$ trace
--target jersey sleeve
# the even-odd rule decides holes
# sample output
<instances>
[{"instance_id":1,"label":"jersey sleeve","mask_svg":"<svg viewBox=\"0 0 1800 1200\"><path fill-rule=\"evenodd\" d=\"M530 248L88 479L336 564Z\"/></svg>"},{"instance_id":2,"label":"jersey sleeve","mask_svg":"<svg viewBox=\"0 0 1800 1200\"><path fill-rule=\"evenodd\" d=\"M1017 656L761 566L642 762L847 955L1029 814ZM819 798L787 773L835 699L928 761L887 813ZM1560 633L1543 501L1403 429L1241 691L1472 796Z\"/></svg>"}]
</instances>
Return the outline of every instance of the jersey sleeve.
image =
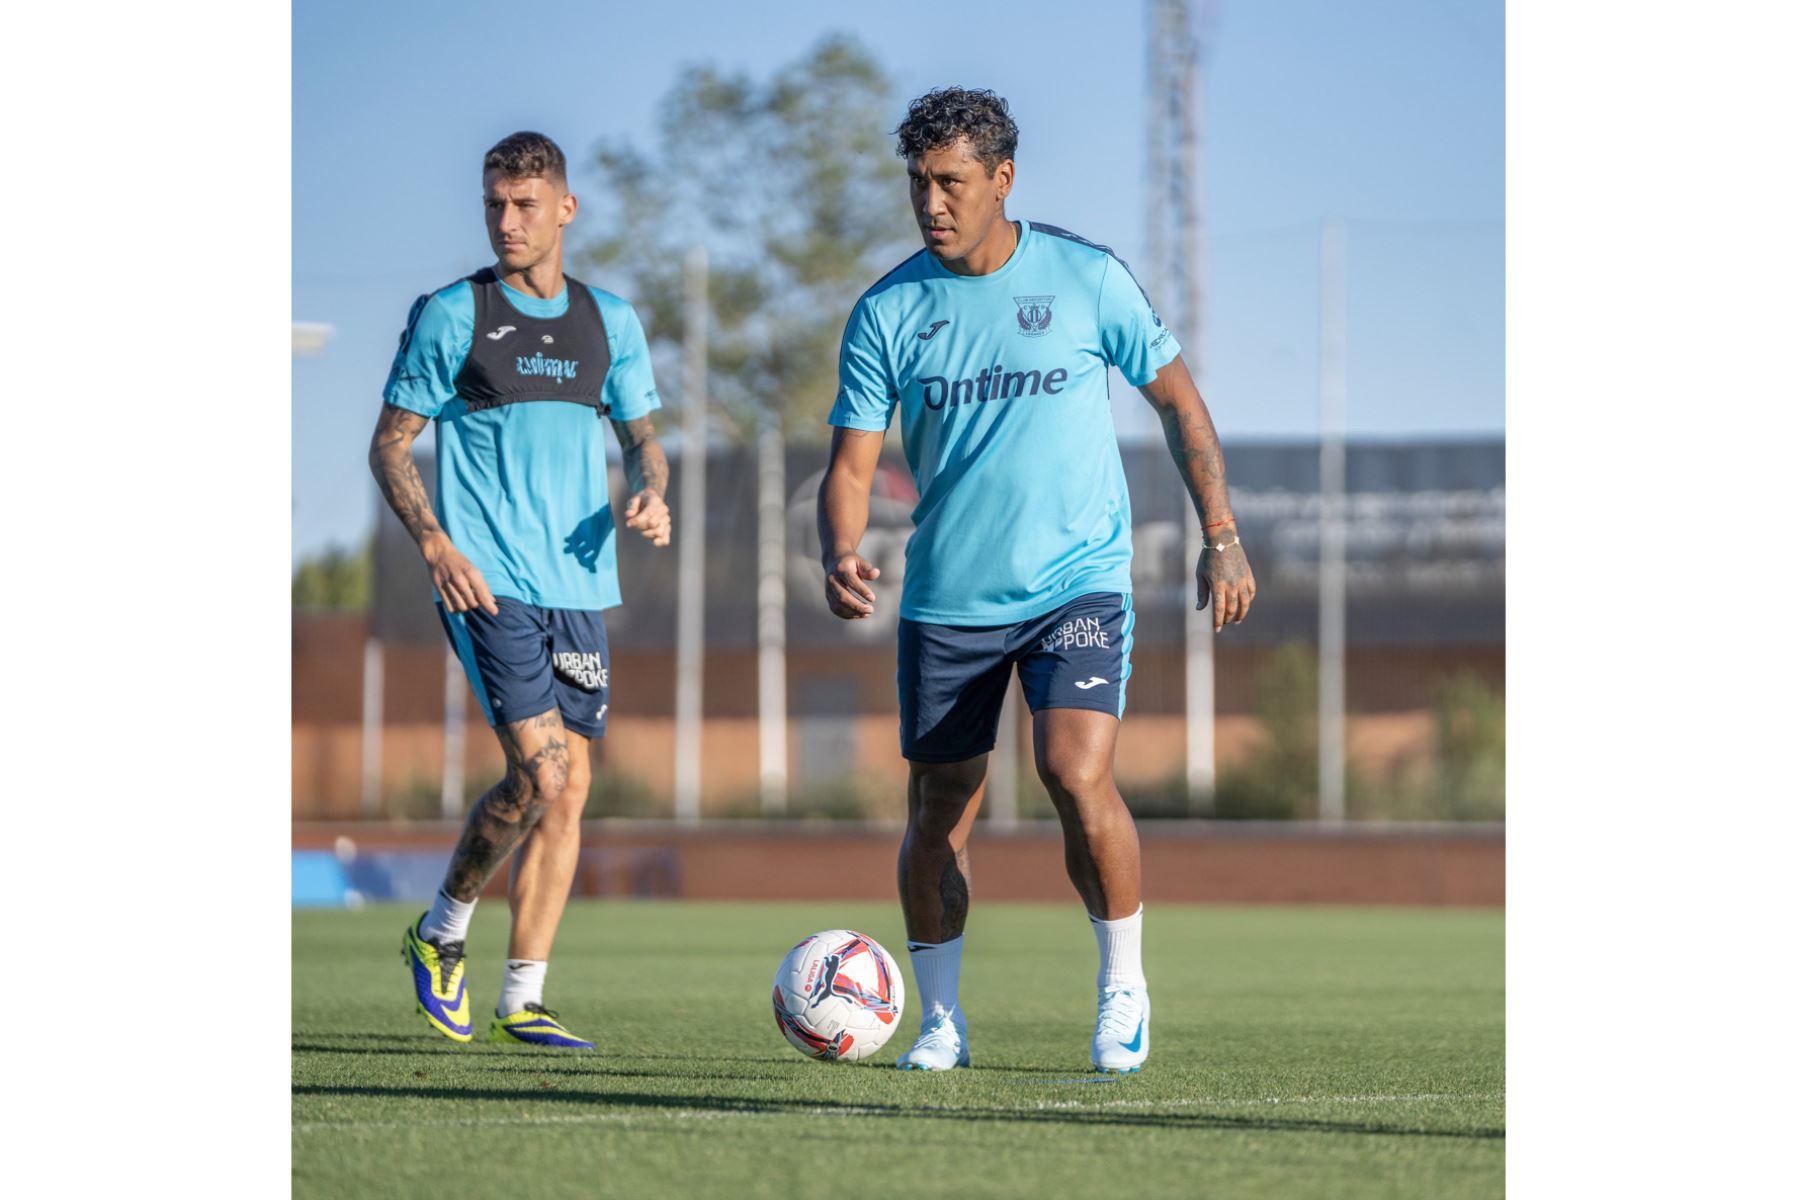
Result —
<instances>
[{"instance_id":1,"label":"jersey sleeve","mask_svg":"<svg viewBox=\"0 0 1800 1200\"><path fill-rule=\"evenodd\" d=\"M455 379L468 355L473 333L473 301L459 306L452 297L453 290L418 297L413 305L383 392L384 402L432 418L455 396Z\"/></svg>"},{"instance_id":2,"label":"jersey sleeve","mask_svg":"<svg viewBox=\"0 0 1800 1200\"><path fill-rule=\"evenodd\" d=\"M834 426L881 433L888 428L899 397L886 366L886 358L866 297L853 308L840 345L839 388L827 422Z\"/></svg>"},{"instance_id":3,"label":"jersey sleeve","mask_svg":"<svg viewBox=\"0 0 1800 1200\"><path fill-rule=\"evenodd\" d=\"M650 351L640 319L629 304L621 303L616 306L608 305L604 314L607 324L611 361L603 391L603 401L609 405L609 419L620 421L635 420L662 406L653 375Z\"/></svg>"},{"instance_id":4,"label":"jersey sleeve","mask_svg":"<svg viewBox=\"0 0 1800 1200\"><path fill-rule=\"evenodd\" d=\"M1109 256L1105 264L1100 291L1099 320L1102 350L1106 363L1116 367L1133 387L1142 387L1154 378L1157 371L1175 358L1180 351L1178 340L1153 309L1146 295L1125 266Z\"/></svg>"}]
</instances>

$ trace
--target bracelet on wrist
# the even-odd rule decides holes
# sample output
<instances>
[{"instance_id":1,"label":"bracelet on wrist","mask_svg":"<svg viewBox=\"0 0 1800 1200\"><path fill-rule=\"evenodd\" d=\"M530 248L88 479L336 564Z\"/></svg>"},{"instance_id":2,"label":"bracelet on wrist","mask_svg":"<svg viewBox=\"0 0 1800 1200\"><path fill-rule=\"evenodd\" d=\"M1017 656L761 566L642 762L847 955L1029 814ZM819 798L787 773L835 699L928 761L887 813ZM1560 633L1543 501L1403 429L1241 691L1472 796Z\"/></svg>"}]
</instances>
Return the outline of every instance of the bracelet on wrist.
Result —
<instances>
[{"instance_id":1,"label":"bracelet on wrist","mask_svg":"<svg viewBox=\"0 0 1800 1200\"><path fill-rule=\"evenodd\" d=\"M1230 542L1221 541L1215 544L1206 542L1204 548L1216 552L1222 552L1227 549L1241 544L1241 538L1235 534L1233 538Z\"/></svg>"}]
</instances>

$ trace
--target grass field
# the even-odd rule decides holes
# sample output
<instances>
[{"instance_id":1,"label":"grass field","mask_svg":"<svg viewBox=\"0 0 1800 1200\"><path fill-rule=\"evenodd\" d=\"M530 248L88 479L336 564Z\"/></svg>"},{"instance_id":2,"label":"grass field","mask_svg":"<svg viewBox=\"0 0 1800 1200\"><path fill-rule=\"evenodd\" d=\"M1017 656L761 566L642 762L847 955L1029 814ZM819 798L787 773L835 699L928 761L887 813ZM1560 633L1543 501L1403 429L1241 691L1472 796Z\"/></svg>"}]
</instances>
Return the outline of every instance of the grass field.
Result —
<instances>
[{"instance_id":1,"label":"grass field","mask_svg":"<svg viewBox=\"0 0 1800 1200\"><path fill-rule=\"evenodd\" d=\"M769 1011L773 967L801 935L837 925L860 929L888 946L911 978L896 906L574 902L560 933L546 1000L599 1048L582 1054L441 1041L415 1013L397 947L413 908L294 914L293 1165L296 1197L710 1197L803 1199L871 1194L968 1197L1453 1197L1502 1195L1504 1150L1503 919L1497 912L1153 907L1146 917L1146 960L1155 1008L1150 1062L1139 1076L1097 1080L1087 1061L1096 950L1079 906L978 905L971 917L962 989L975 1069L934 1075L891 1069L916 1027L916 1011L870 1064L824 1064L804 1060L781 1039ZM481 1038L505 953L506 905L488 902L476 912L468 974Z\"/></svg>"}]
</instances>

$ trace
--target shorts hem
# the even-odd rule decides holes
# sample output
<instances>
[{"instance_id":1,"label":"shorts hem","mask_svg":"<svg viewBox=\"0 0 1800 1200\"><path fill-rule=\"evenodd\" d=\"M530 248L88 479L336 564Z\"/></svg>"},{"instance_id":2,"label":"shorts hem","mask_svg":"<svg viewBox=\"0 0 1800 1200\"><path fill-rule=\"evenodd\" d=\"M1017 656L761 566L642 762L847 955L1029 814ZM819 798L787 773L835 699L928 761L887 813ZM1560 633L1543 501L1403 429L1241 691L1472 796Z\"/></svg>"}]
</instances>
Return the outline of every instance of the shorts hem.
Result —
<instances>
[{"instance_id":1,"label":"shorts hem","mask_svg":"<svg viewBox=\"0 0 1800 1200\"><path fill-rule=\"evenodd\" d=\"M1066 709L1102 712L1122 721L1123 714L1116 703L1110 704L1077 700L1051 700L1038 705L1030 705L1028 697L1027 703L1032 714L1054 709Z\"/></svg>"},{"instance_id":2,"label":"shorts hem","mask_svg":"<svg viewBox=\"0 0 1800 1200\"><path fill-rule=\"evenodd\" d=\"M901 755L907 762L934 765L962 762L993 751L996 743L991 742L984 748L979 748L962 753L936 755L909 753L903 746Z\"/></svg>"}]
</instances>

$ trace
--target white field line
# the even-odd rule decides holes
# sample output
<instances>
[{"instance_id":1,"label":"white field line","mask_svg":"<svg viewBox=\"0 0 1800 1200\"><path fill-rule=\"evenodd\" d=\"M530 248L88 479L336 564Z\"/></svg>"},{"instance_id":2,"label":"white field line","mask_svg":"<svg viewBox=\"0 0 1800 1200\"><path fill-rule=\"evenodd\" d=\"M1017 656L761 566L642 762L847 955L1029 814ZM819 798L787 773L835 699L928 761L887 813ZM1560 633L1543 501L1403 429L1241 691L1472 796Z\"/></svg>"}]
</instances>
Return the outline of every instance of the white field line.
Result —
<instances>
[{"instance_id":1,"label":"white field line","mask_svg":"<svg viewBox=\"0 0 1800 1200\"><path fill-rule=\"evenodd\" d=\"M810 1109L730 1107L704 1108L635 1108L631 1110L575 1114L545 1114L394 1121L306 1121L294 1123L294 1133L309 1133L337 1129L383 1129L587 1124L658 1120L715 1120L748 1117L812 1117L865 1116L902 1118L965 1111L961 1106L931 1105L899 1108L849 1105ZM1260 1107L1323 1104L1394 1104L1502 1100L1505 1093L1435 1093L1244 1098L1188 1098L1125 1100L1097 1102L1047 1100L1016 1107L1018 1111L1198 1107Z\"/></svg>"}]
</instances>

